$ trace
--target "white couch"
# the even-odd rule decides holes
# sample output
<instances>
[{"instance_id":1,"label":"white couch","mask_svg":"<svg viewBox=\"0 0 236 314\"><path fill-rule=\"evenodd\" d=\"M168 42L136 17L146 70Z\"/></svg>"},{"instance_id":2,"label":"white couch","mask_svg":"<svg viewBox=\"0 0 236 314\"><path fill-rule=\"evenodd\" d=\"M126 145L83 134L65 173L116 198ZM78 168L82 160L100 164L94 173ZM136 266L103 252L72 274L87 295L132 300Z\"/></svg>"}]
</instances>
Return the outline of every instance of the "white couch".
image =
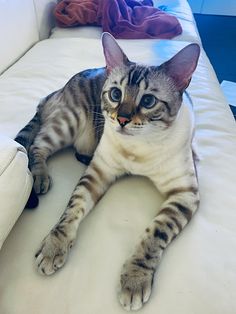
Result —
<instances>
[{"instance_id":1,"label":"white couch","mask_svg":"<svg viewBox=\"0 0 236 314\"><path fill-rule=\"evenodd\" d=\"M117 294L121 266L132 250L163 199L146 179L136 177L123 179L114 184L82 224L78 236L78 240L65 267L53 276L45 277L37 273L34 263L34 254L41 241L55 223L63 211L74 187L85 168L75 159L73 151L69 149L59 153L48 162L54 185L48 194L40 198L40 206L34 211L22 211L32 187L32 179L27 167L27 157L22 147L12 140L21 127L25 125L33 115L40 98L63 86L72 75L86 68L104 66L99 28L86 27L78 29L53 29L48 39L53 22L52 9L56 1L38 0L0 1L0 61L0 160L0 246L0 314L120 314L125 313L118 301ZM149 301L140 312L144 314L223 314L236 314L236 200L235 193L236 171L236 133L235 122L221 90L213 69L203 49L198 66L188 90L193 99L196 116L196 146L200 160L198 167L201 201L200 208L189 225L167 250L155 278L153 293ZM191 11L185 0L156 0L155 5L165 5L167 11L178 17L183 27L183 34L172 40L119 40L120 44L131 60L153 64L160 64L190 42L201 43Z\"/></svg>"}]
</instances>

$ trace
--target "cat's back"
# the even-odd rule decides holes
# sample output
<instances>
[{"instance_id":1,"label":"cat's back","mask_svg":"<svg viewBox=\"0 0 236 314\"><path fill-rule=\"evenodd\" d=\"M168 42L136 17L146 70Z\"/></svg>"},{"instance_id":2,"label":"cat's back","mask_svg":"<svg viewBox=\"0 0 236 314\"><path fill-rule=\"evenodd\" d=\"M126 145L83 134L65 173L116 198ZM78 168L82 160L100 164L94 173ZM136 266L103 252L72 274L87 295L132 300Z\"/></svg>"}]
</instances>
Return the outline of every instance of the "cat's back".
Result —
<instances>
[{"instance_id":1,"label":"cat's back","mask_svg":"<svg viewBox=\"0 0 236 314\"><path fill-rule=\"evenodd\" d=\"M73 110L78 113L82 110L86 111L94 111L96 107L100 107L100 101L101 93L106 77L106 73L105 68L96 68L92 69L87 69L76 74L68 81L64 87L50 94L41 101L39 105L39 109L41 116L42 121L49 120L59 115L64 115L64 112L68 110Z\"/></svg>"},{"instance_id":2,"label":"cat's back","mask_svg":"<svg viewBox=\"0 0 236 314\"><path fill-rule=\"evenodd\" d=\"M85 94L85 99L87 102L94 103L100 102L100 98L102 89L105 81L106 79L106 73L105 68L95 68L91 69L87 69L78 73L71 78L65 86L63 90L63 93L67 94L67 93L71 94L72 97L81 97L82 94Z\"/></svg>"}]
</instances>

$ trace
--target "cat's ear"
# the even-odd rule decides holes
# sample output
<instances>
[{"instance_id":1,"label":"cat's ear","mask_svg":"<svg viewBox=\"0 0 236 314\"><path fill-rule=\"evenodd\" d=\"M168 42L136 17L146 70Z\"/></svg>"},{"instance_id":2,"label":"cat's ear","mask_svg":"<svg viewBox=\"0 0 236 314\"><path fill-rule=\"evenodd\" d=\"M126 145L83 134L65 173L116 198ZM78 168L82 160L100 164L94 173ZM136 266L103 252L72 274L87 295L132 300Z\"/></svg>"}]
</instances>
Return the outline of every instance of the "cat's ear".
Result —
<instances>
[{"instance_id":1,"label":"cat's ear","mask_svg":"<svg viewBox=\"0 0 236 314\"><path fill-rule=\"evenodd\" d=\"M184 91L188 86L191 80L192 75L197 66L198 60L200 53L200 48L198 44L193 43L187 46L180 51L173 57L169 60L163 64L162 64L160 68L163 69L166 74L173 79L175 84L179 91Z\"/></svg>"},{"instance_id":2,"label":"cat's ear","mask_svg":"<svg viewBox=\"0 0 236 314\"><path fill-rule=\"evenodd\" d=\"M118 44L112 35L106 32L105 31L102 35L102 42L104 54L106 62L106 67L109 74L111 72L113 68L124 65L129 64L130 62L127 57L119 46Z\"/></svg>"}]
</instances>

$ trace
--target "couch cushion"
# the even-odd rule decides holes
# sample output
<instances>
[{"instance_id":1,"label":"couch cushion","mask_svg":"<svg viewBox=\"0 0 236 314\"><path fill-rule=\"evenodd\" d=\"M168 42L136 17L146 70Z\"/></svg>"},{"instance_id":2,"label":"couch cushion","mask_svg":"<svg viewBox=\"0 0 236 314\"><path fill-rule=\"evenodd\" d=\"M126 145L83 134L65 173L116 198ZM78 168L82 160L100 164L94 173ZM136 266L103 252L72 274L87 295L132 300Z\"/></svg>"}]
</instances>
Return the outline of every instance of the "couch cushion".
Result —
<instances>
[{"instance_id":1,"label":"couch cushion","mask_svg":"<svg viewBox=\"0 0 236 314\"><path fill-rule=\"evenodd\" d=\"M20 215L27 201L32 185L32 180L30 172L28 170L28 159L24 148L10 138L0 135L0 200L1 204L0 217L0 248L16 221Z\"/></svg>"},{"instance_id":2,"label":"couch cushion","mask_svg":"<svg viewBox=\"0 0 236 314\"><path fill-rule=\"evenodd\" d=\"M34 6L33 0L14 0L10 1L0 1L0 39L1 45L0 56L1 60L0 65L0 73L3 71L13 63L29 49L39 39L38 34L38 30Z\"/></svg>"},{"instance_id":3,"label":"couch cushion","mask_svg":"<svg viewBox=\"0 0 236 314\"><path fill-rule=\"evenodd\" d=\"M85 220L79 229L78 240L65 267L54 276L46 278L37 273L33 256L41 241L53 226L62 213L76 183L85 169L75 158L72 151L66 150L49 160L49 168L54 183L50 193L40 198L40 206L35 212L24 211L4 244L0 254L0 274L1 312L14 314L27 313L47 314L51 313L66 314L86 313L91 314L123 314L124 312L117 300L117 294L119 275L123 262L131 253L141 234L161 204L162 198L149 181L143 178L133 177L120 180L112 186L93 211ZM166 251L154 282L153 294L150 300L140 313L146 314L195 313L219 314L236 312L235 292L236 288L236 235L235 188L236 174L233 167L236 163L236 136L234 119L223 96L212 68L203 50L199 63L189 88L189 92L193 99L196 116L196 137L197 149L200 159L198 166L201 201L200 208L189 225ZM37 44L15 65L2 76L0 89L1 93L0 102L5 104L0 110L0 131L13 136L35 112L35 107L39 98L64 85L69 77L82 69L103 66L104 61L100 39L64 39L46 40ZM143 40L130 41L124 40L119 42L131 60L159 64L181 49L187 42Z\"/></svg>"}]
</instances>

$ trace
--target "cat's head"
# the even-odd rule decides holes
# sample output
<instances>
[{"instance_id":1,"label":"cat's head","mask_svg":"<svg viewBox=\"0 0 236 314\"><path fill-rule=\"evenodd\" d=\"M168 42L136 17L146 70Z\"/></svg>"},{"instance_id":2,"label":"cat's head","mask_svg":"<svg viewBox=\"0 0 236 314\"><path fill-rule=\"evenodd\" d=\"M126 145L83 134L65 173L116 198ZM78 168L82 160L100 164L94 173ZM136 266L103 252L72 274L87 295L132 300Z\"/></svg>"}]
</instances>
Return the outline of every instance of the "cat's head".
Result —
<instances>
[{"instance_id":1,"label":"cat's head","mask_svg":"<svg viewBox=\"0 0 236 314\"><path fill-rule=\"evenodd\" d=\"M119 46L114 38L108 33L104 33L102 37L103 46L106 63L106 69L108 76L103 88L102 95L102 107L105 117L112 126L118 132L129 135L144 134L149 131L150 127L167 128L174 121L182 102L182 94L189 84L193 73L197 65L200 52L200 47L196 44L190 44L184 48L168 61L158 66L148 66L140 65L130 61Z\"/></svg>"}]
</instances>

